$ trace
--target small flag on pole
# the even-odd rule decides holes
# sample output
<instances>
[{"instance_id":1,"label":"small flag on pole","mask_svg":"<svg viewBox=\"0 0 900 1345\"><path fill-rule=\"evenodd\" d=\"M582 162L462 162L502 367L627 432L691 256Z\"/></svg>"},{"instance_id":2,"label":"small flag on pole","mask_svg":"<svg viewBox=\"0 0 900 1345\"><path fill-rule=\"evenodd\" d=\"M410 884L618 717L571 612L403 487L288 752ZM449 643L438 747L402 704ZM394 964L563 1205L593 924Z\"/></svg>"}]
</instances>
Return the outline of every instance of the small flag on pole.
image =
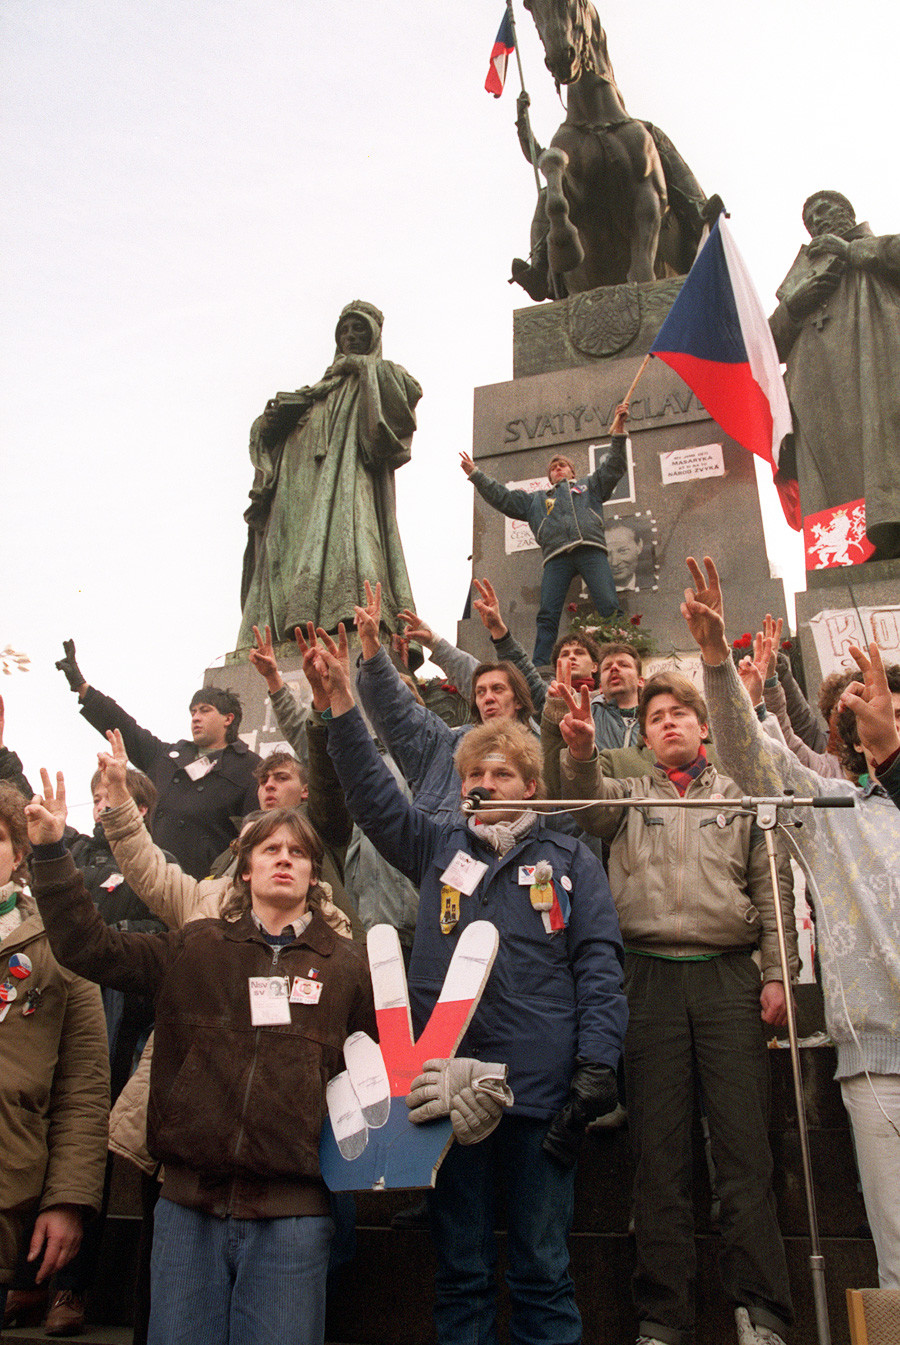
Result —
<instances>
[{"instance_id":1,"label":"small flag on pole","mask_svg":"<svg viewBox=\"0 0 900 1345\"><path fill-rule=\"evenodd\" d=\"M700 251L650 351L677 372L724 431L744 448L770 462L786 519L795 530L802 528L797 481L778 475L782 439L792 431L791 412L775 346L759 296L723 216L719 217Z\"/></svg>"},{"instance_id":2,"label":"small flag on pole","mask_svg":"<svg viewBox=\"0 0 900 1345\"><path fill-rule=\"evenodd\" d=\"M486 91L499 98L504 90L508 60L515 48L508 10L505 11L491 54L489 68L484 87Z\"/></svg>"}]
</instances>

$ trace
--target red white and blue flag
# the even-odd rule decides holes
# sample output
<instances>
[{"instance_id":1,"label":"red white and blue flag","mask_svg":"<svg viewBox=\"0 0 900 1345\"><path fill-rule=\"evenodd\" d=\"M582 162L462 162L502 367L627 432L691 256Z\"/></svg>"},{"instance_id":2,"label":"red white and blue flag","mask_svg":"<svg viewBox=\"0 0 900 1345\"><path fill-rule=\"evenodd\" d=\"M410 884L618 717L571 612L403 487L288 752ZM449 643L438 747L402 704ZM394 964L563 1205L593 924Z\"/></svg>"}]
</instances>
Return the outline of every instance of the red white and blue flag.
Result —
<instances>
[{"instance_id":1,"label":"red white and blue flag","mask_svg":"<svg viewBox=\"0 0 900 1345\"><path fill-rule=\"evenodd\" d=\"M506 10L495 40L490 59L489 69L485 82L484 89L495 97L501 97L505 84L508 59L515 49L512 29L508 10Z\"/></svg>"},{"instance_id":2,"label":"red white and blue flag","mask_svg":"<svg viewBox=\"0 0 900 1345\"><path fill-rule=\"evenodd\" d=\"M792 431L791 412L775 346L759 296L723 216L719 217L700 251L650 351L678 373L712 417L733 440L771 464L787 522L796 530L802 528L797 481L778 475L779 457L783 437Z\"/></svg>"}]
</instances>

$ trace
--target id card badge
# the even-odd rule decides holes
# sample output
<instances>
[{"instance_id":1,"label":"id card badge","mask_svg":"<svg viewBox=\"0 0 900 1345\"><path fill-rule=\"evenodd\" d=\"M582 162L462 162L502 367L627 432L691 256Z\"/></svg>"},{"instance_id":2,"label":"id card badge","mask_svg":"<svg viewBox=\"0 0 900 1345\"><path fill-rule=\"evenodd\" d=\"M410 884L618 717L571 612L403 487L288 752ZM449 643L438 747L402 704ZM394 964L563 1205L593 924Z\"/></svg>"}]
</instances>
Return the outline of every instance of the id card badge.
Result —
<instances>
[{"instance_id":1,"label":"id card badge","mask_svg":"<svg viewBox=\"0 0 900 1345\"><path fill-rule=\"evenodd\" d=\"M251 1018L251 1022L254 1027L270 1025L282 1025L291 1023L289 1000L290 989L288 978L284 976L260 976L248 978Z\"/></svg>"},{"instance_id":2,"label":"id card badge","mask_svg":"<svg viewBox=\"0 0 900 1345\"><path fill-rule=\"evenodd\" d=\"M471 895L488 869L488 865L459 850L447 868L441 875L442 883L466 895Z\"/></svg>"},{"instance_id":3,"label":"id card badge","mask_svg":"<svg viewBox=\"0 0 900 1345\"><path fill-rule=\"evenodd\" d=\"M190 779L195 782L204 777L211 771L213 764L207 756L201 756L194 761L186 763L183 768Z\"/></svg>"}]
</instances>

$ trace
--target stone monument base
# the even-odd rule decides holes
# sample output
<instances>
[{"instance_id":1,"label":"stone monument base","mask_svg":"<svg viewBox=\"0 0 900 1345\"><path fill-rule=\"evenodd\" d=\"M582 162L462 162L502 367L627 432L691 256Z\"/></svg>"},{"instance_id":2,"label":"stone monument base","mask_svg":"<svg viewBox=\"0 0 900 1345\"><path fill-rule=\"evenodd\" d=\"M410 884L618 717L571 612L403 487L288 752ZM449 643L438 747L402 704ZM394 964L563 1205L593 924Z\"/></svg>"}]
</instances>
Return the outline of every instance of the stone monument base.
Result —
<instances>
[{"instance_id":1,"label":"stone monument base","mask_svg":"<svg viewBox=\"0 0 900 1345\"><path fill-rule=\"evenodd\" d=\"M796 594L798 632L810 696L814 701L819 682L831 672L855 666L849 654L850 643L865 646L873 639L877 640L886 663L900 663L900 561L891 560L807 572L807 592Z\"/></svg>"}]
</instances>

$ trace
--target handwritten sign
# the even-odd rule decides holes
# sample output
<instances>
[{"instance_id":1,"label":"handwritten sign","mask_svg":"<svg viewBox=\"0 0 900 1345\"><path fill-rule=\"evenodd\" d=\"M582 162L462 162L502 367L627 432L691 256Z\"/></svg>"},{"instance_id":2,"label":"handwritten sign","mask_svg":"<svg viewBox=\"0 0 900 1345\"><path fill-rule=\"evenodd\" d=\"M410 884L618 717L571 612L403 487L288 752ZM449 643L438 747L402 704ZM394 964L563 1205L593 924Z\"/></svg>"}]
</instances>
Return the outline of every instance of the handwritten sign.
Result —
<instances>
[{"instance_id":1,"label":"handwritten sign","mask_svg":"<svg viewBox=\"0 0 900 1345\"><path fill-rule=\"evenodd\" d=\"M509 555L528 550L538 548L538 544L528 523L520 520L506 518L504 539L505 553ZM545 491L550 487L549 478L543 477L505 483L509 490L524 490L528 492Z\"/></svg>"},{"instance_id":2,"label":"handwritten sign","mask_svg":"<svg viewBox=\"0 0 900 1345\"><path fill-rule=\"evenodd\" d=\"M900 605L886 605L849 609L824 610L809 620L809 624L823 676L857 667L849 654L850 643L865 648L873 639L878 642L885 663L900 663Z\"/></svg>"}]
</instances>

